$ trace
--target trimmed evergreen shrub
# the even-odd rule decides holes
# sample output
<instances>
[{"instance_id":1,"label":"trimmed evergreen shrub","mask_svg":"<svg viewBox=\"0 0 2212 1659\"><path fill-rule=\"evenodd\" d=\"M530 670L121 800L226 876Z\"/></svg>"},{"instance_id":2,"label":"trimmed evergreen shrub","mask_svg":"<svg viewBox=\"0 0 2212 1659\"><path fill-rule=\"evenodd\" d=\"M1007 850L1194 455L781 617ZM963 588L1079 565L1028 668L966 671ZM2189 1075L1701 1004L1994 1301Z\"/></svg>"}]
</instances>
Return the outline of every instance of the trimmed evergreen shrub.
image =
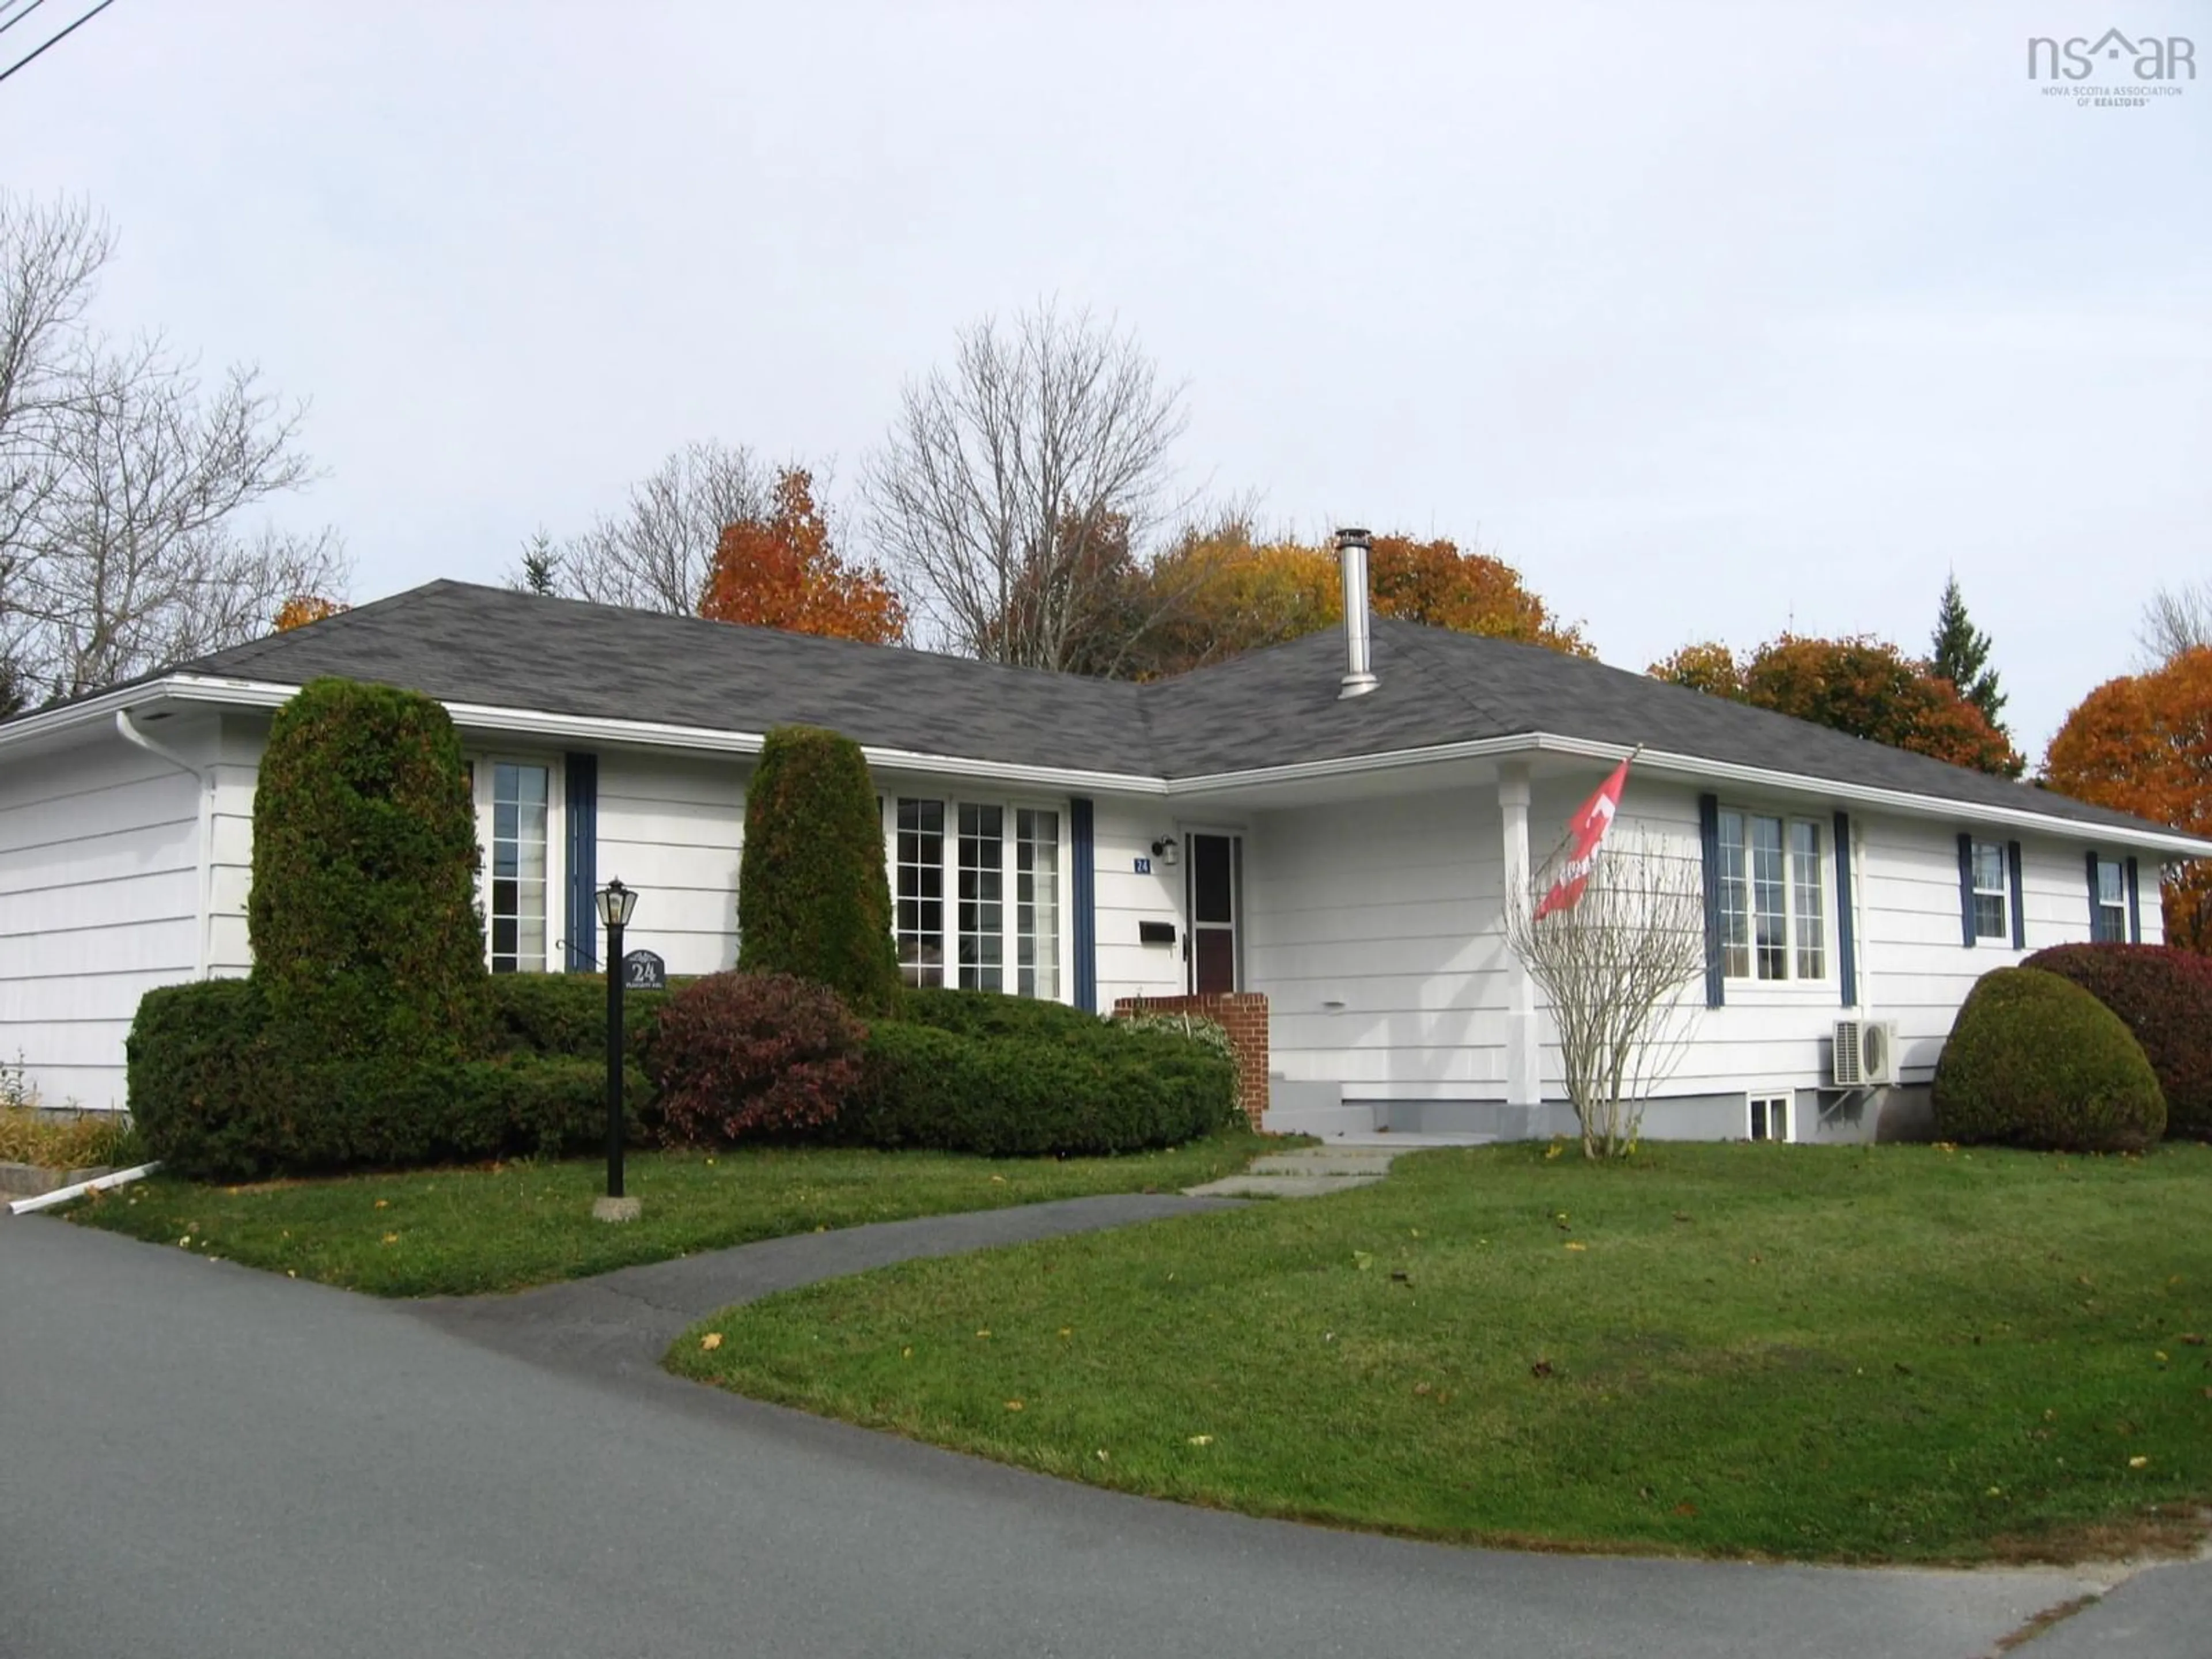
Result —
<instances>
[{"instance_id":1,"label":"trimmed evergreen shrub","mask_svg":"<svg viewBox=\"0 0 2212 1659\"><path fill-rule=\"evenodd\" d=\"M217 980L161 988L143 997L127 1048L131 1110L150 1155L191 1178L237 1181L265 1176L594 1149L603 1143L605 1121L604 1061L525 1054L455 1060L394 1056L326 1057L297 1044L273 1018L264 988L252 980ZM633 1065L625 1071L625 1100L632 1139L648 1091L644 1073Z\"/></svg>"},{"instance_id":2,"label":"trimmed evergreen shrub","mask_svg":"<svg viewBox=\"0 0 2212 1659\"><path fill-rule=\"evenodd\" d=\"M971 1036L920 1022L882 1021L868 1032L861 1085L839 1121L845 1138L884 1146L918 1146L999 1156L1103 1154L1178 1144L1227 1126L1236 1110L1235 1068L1228 1060L1188 1039L1157 1033L1121 1033L1100 1023L1103 1041L1073 1042L1012 1036Z\"/></svg>"},{"instance_id":3,"label":"trimmed evergreen shrub","mask_svg":"<svg viewBox=\"0 0 2212 1659\"><path fill-rule=\"evenodd\" d=\"M836 1120L841 1103L860 1081L859 1052L866 1031L830 988L788 975L720 973L699 979L670 997L659 1012L649 1060L667 1139L677 1144L733 1140L752 1135L789 1135L823 1127Z\"/></svg>"},{"instance_id":4,"label":"trimmed evergreen shrub","mask_svg":"<svg viewBox=\"0 0 2212 1659\"><path fill-rule=\"evenodd\" d=\"M827 986L862 1014L890 1013L900 992L881 822L876 795L858 744L832 732L811 727L784 727L769 732L747 793L738 908L741 935L740 969L750 974L785 974Z\"/></svg>"},{"instance_id":5,"label":"trimmed evergreen shrub","mask_svg":"<svg viewBox=\"0 0 2212 1659\"><path fill-rule=\"evenodd\" d=\"M2156 1142L2166 1127L2166 1105L2150 1064L2124 1023L2086 990L2057 975L2031 968L2008 968L1982 976L1960 1009L1936 1071L1933 1090L1934 1123L1939 1138L1955 1142L1990 1142L2065 1151L2132 1151Z\"/></svg>"},{"instance_id":6,"label":"trimmed evergreen shrub","mask_svg":"<svg viewBox=\"0 0 2212 1659\"><path fill-rule=\"evenodd\" d=\"M302 1047L330 1058L402 1054L423 1062L461 1062L482 1050L485 945L475 892L478 856L473 812L459 740L447 711L434 699L396 689L327 678L309 683L275 714L255 796L252 883L247 908L256 979L271 1016Z\"/></svg>"},{"instance_id":7,"label":"trimmed evergreen shrub","mask_svg":"<svg viewBox=\"0 0 2212 1659\"><path fill-rule=\"evenodd\" d=\"M2169 946L2084 944L2051 947L2030 956L2023 965L2058 975L2088 991L2123 1021L2136 1037L2159 1079L2167 1108L2166 1135L2212 1140L2212 958Z\"/></svg>"},{"instance_id":8,"label":"trimmed evergreen shrub","mask_svg":"<svg viewBox=\"0 0 2212 1659\"><path fill-rule=\"evenodd\" d=\"M604 975L594 973L518 973L489 975L486 988L492 1051L496 1054L528 1054L605 1062L607 987ZM641 1060L660 1006L685 982L672 980L671 993L626 989L624 994L624 1024L627 1050L633 1060Z\"/></svg>"},{"instance_id":9,"label":"trimmed evergreen shrub","mask_svg":"<svg viewBox=\"0 0 2212 1659\"><path fill-rule=\"evenodd\" d=\"M951 988L904 989L896 1009L896 1018L969 1036L1088 1042L1117 1033L1115 1022L1053 1000Z\"/></svg>"}]
</instances>

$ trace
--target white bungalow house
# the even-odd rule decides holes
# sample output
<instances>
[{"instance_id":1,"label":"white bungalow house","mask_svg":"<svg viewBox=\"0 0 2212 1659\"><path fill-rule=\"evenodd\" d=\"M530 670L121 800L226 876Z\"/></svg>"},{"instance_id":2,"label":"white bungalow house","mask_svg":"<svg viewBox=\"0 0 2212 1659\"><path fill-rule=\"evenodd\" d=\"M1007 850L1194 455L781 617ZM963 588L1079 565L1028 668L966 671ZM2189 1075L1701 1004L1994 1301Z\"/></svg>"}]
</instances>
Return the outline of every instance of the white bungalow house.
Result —
<instances>
[{"instance_id":1,"label":"white bungalow house","mask_svg":"<svg viewBox=\"0 0 2212 1659\"><path fill-rule=\"evenodd\" d=\"M683 974L732 966L747 775L766 731L792 722L833 726L862 744L878 785L901 959L911 976L1106 1009L1121 998L1239 992L1265 995L1273 1128L1528 1134L1565 1127L1556 1053L1532 987L1500 933L1506 884L1626 751L1640 744L1619 823L1676 844L1704 866L1708 962L1687 1055L1646 1112L1647 1134L1833 1139L1907 1133L1958 1005L1979 973L2062 940L2158 939L2160 863L2212 854L2212 844L2147 822L1545 650L1354 616L1346 637L1329 632L1157 684L1110 683L441 582L0 725L0 1049L52 1104L125 1105L124 1042L139 995L157 985L246 971L252 795L270 712L311 678L340 675L421 690L448 707L473 760L489 966L496 972L588 970L597 961L592 891L612 876L641 892L629 937ZM1840 1018L1894 1035L1886 1057L1833 1043ZM1377 683L1345 696L1364 654Z\"/></svg>"}]
</instances>

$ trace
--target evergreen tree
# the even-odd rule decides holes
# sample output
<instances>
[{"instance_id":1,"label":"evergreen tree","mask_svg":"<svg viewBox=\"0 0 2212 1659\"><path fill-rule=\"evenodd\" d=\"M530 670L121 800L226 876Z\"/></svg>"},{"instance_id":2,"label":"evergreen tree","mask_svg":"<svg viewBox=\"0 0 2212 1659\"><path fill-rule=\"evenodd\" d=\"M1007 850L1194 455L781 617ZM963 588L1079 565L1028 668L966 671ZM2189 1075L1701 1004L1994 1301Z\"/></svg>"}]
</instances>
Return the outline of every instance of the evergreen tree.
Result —
<instances>
[{"instance_id":1,"label":"evergreen tree","mask_svg":"<svg viewBox=\"0 0 2212 1659\"><path fill-rule=\"evenodd\" d=\"M559 593L560 556L546 532L540 529L525 545L519 571L511 585L518 591L544 596L556 596Z\"/></svg>"},{"instance_id":2,"label":"evergreen tree","mask_svg":"<svg viewBox=\"0 0 2212 1659\"><path fill-rule=\"evenodd\" d=\"M1972 624L1955 574L1948 577L1931 647L1930 665L1936 674L1949 681L1966 700L1978 708L1993 727L2002 732L2001 714L2007 699L2000 689L1997 672L1987 666L1991 640Z\"/></svg>"}]
</instances>

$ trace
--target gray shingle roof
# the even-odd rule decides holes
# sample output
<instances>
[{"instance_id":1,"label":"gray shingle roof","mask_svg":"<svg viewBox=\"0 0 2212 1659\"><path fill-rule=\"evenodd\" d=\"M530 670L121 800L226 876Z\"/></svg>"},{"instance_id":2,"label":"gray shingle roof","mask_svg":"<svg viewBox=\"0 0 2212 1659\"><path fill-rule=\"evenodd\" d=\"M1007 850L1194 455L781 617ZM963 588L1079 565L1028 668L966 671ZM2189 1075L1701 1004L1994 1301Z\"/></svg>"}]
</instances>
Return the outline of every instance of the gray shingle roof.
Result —
<instances>
[{"instance_id":1,"label":"gray shingle roof","mask_svg":"<svg viewBox=\"0 0 2212 1659\"><path fill-rule=\"evenodd\" d=\"M1139 686L439 581L325 621L179 665L179 671L294 684L331 674L404 685L447 701L750 732L793 722L830 726L866 744L944 756L1148 776L1189 777L1539 732L1979 805L2035 811L2097 826L2159 828L2131 817L1552 651L1384 619L1376 622L1373 656L1381 686L1364 698L1339 700L1342 641L1334 629L1164 682Z\"/></svg>"}]
</instances>

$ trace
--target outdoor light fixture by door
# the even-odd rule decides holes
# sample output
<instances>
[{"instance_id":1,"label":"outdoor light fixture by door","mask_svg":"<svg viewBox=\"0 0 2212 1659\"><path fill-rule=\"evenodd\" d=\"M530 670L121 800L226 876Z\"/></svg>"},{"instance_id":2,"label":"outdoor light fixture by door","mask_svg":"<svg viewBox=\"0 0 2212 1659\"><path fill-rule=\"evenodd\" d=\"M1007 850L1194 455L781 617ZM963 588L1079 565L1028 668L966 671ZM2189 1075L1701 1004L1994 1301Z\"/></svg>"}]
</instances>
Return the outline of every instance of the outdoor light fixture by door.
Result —
<instances>
[{"instance_id":1,"label":"outdoor light fixture by door","mask_svg":"<svg viewBox=\"0 0 2212 1659\"><path fill-rule=\"evenodd\" d=\"M1179 857L1179 843L1174 836L1168 836L1154 841L1151 845L1152 854L1164 867L1171 868L1176 866Z\"/></svg>"},{"instance_id":2,"label":"outdoor light fixture by door","mask_svg":"<svg viewBox=\"0 0 2212 1659\"><path fill-rule=\"evenodd\" d=\"M604 958L607 974L607 1185L605 1195L593 1202L594 1217L609 1222L636 1219L641 1212L640 1200L625 1196L623 1188L623 933L635 908L636 895L616 878L595 895L597 912L608 933Z\"/></svg>"}]
</instances>

